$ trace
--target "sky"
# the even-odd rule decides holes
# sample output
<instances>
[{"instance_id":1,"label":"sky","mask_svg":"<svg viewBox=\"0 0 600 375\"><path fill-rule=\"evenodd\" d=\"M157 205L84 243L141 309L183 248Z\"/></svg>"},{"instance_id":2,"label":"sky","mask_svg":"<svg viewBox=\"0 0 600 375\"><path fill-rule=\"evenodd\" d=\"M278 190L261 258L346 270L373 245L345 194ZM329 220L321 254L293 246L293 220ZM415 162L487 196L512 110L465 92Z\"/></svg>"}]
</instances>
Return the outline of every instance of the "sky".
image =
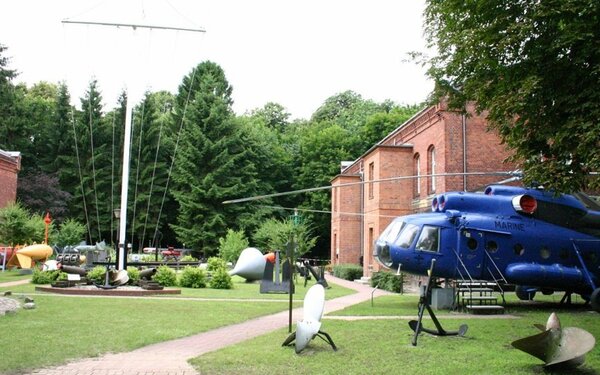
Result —
<instances>
[{"instance_id":1,"label":"sky","mask_svg":"<svg viewBox=\"0 0 600 375\"><path fill-rule=\"evenodd\" d=\"M233 110L240 115L271 102L280 103L295 118L308 119L328 97L350 89L365 98L380 102L389 99L400 104L415 104L424 101L434 85L425 75L425 69L409 60L408 53L413 51L426 52L422 29L423 0L71 0L10 0L4 3L0 15L0 43L8 48L2 55L10 58L8 69L16 69L20 74L13 82L24 82L29 86L41 81L67 83L73 102L77 107L91 79L96 78L106 108L112 109L124 88L136 102L146 90L154 91L165 90L175 93L180 82L200 62L210 60L220 65L233 89ZM77 22L125 23L198 29L206 32L197 32L64 23L64 21Z\"/></svg>"}]
</instances>

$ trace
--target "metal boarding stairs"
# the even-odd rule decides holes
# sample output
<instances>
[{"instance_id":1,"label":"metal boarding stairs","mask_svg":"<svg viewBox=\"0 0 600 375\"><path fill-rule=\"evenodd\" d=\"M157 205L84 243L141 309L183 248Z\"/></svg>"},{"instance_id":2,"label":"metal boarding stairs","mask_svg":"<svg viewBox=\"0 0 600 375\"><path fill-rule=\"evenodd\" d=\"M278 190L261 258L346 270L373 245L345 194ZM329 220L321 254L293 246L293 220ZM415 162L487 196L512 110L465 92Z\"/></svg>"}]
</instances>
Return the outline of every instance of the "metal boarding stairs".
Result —
<instances>
[{"instance_id":1,"label":"metal boarding stairs","mask_svg":"<svg viewBox=\"0 0 600 375\"><path fill-rule=\"evenodd\" d=\"M469 272L457 253L455 252L463 271L457 266L457 272L460 277L456 280L456 306L459 310L474 314L503 314L505 309L506 302L503 289L500 283L501 281L507 284L506 280L501 272L487 251L485 252L493 267L491 270L488 266L487 271L493 277L494 281L480 280L473 279ZM498 303L498 297L495 292L499 292L502 300L501 304Z\"/></svg>"}]
</instances>

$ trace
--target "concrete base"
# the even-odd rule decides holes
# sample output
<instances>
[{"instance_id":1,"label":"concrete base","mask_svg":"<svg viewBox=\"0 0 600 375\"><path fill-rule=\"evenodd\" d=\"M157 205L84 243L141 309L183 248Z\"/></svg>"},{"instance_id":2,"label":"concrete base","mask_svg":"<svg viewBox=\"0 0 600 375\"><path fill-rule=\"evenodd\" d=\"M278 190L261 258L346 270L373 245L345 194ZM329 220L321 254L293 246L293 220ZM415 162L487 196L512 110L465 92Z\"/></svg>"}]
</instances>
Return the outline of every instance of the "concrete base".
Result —
<instances>
[{"instance_id":1,"label":"concrete base","mask_svg":"<svg viewBox=\"0 0 600 375\"><path fill-rule=\"evenodd\" d=\"M448 310L454 308L454 304L455 288L433 288L431 296L431 307L436 310Z\"/></svg>"},{"instance_id":2,"label":"concrete base","mask_svg":"<svg viewBox=\"0 0 600 375\"><path fill-rule=\"evenodd\" d=\"M36 286L35 289L37 291L54 293L58 294L75 295L115 296L136 296L159 295L166 295L181 294L181 290L179 289L166 288L161 290L148 290L133 286L124 286L113 289L101 289L94 286L85 285L87 286L79 286L63 288L48 286Z\"/></svg>"}]
</instances>

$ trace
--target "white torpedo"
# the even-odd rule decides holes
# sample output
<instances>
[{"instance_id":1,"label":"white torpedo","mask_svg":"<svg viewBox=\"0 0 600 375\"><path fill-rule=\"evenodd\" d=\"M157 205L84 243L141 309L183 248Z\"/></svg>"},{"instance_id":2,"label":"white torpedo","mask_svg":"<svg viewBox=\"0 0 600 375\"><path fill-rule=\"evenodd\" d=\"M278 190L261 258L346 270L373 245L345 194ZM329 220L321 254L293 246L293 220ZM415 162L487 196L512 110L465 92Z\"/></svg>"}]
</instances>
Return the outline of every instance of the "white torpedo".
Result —
<instances>
[{"instance_id":1,"label":"white torpedo","mask_svg":"<svg viewBox=\"0 0 600 375\"><path fill-rule=\"evenodd\" d=\"M319 284L314 284L307 292L304 299L303 312L304 313L303 320L297 322L297 326L295 340L295 349L296 353L300 353L319 332L321 325L321 319L324 311L325 295L325 291L323 286Z\"/></svg>"}]
</instances>

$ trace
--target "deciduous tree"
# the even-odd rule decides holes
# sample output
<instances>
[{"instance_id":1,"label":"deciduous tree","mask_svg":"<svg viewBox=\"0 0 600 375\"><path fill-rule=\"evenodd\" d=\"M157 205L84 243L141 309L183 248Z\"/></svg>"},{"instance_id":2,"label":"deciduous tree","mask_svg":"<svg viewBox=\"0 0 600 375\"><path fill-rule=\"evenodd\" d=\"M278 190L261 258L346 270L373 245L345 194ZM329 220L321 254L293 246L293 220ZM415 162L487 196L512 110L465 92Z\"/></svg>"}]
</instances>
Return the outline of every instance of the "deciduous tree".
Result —
<instances>
[{"instance_id":1,"label":"deciduous tree","mask_svg":"<svg viewBox=\"0 0 600 375\"><path fill-rule=\"evenodd\" d=\"M515 159L522 162L526 182L536 182L560 191L576 190L587 186L600 187L600 178L588 179L588 172L600 170L600 46L600 4L597 0L551 1L526 0L522 1L450 1L428 0L425 13L425 29L429 46L437 50L437 55L425 60L429 66L429 74L436 82L435 98L447 98L454 108L462 109L467 101L476 101L479 110L486 113L491 125L515 152Z\"/></svg>"}]
</instances>

